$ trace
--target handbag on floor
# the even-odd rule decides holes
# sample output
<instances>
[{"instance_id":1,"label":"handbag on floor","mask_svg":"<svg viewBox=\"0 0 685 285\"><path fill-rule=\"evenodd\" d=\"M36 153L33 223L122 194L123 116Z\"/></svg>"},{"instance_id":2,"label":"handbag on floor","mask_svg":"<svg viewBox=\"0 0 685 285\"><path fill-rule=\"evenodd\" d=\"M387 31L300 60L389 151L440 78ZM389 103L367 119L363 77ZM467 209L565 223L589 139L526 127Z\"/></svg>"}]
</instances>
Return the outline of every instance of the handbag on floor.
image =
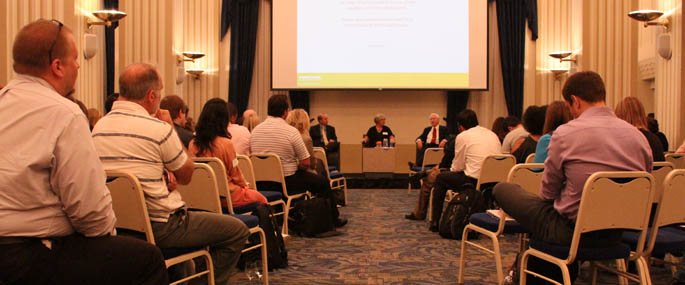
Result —
<instances>
[{"instance_id":1,"label":"handbag on floor","mask_svg":"<svg viewBox=\"0 0 685 285\"><path fill-rule=\"evenodd\" d=\"M310 237L325 237L339 235L335 230L334 220L332 216L330 199L319 197L309 199L296 201L294 205L294 208L289 216L289 229L301 236Z\"/></svg>"},{"instance_id":2,"label":"handbag on floor","mask_svg":"<svg viewBox=\"0 0 685 285\"><path fill-rule=\"evenodd\" d=\"M471 214L485 211L485 202L483 196L480 191L476 190L474 185L470 183L462 184L461 188L460 188L448 203L442 214L439 225L439 235L445 238L460 240L462 237L463 229L469 222L468 220Z\"/></svg>"},{"instance_id":3,"label":"handbag on floor","mask_svg":"<svg viewBox=\"0 0 685 285\"><path fill-rule=\"evenodd\" d=\"M273 211L270 205L260 205L251 213L259 218L259 225L265 233L267 247L268 265L268 269L270 270L288 267L288 253L281 233L280 228L274 220Z\"/></svg>"}]
</instances>

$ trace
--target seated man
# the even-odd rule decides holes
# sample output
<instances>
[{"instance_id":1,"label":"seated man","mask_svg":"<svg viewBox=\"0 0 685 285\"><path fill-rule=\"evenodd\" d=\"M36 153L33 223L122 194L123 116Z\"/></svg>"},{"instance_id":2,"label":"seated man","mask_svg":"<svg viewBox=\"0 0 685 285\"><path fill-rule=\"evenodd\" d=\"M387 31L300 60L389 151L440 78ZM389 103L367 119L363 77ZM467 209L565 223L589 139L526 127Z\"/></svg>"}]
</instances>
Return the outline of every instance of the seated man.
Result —
<instances>
[{"instance_id":1,"label":"seated man","mask_svg":"<svg viewBox=\"0 0 685 285\"><path fill-rule=\"evenodd\" d=\"M64 97L73 92L79 67L77 60L79 53L70 29L57 21L38 20L22 28L16 36L13 47L13 66L17 75L0 94L0 117L2 121L0 131L5 135L0 142L0 166L0 221L0 284L168 284L168 278L162 254L157 247L144 241L115 235L115 217L103 167L98 158L90 136L88 122L78 106Z\"/></svg>"},{"instance_id":2,"label":"seated man","mask_svg":"<svg viewBox=\"0 0 685 285\"><path fill-rule=\"evenodd\" d=\"M253 153L272 153L279 156L282 164L283 174L289 194L298 194L308 191L317 196L331 199L331 214L337 227L345 225L348 221L340 218L335 197L332 193L328 179L324 177L307 171L310 163L310 157L299 131L285 121L287 117L289 108L288 97L284 95L273 95L268 99L268 118L254 129L251 136L250 147ZM258 182L258 189L264 189L263 183Z\"/></svg>"},{"instance_id":3,"label":"seated man","mask_svg":"<svg viewBox=\"0 0 685 285\"><path fill-rule=\"evenodd\" d=\"M114 103L112 111L98 122L93 131L93 141L106 170L126 170L137 176L143 188L156 244L162 248L196 248L209 246L215 270L216 284L227 284L231 270L235 267L249 233L244 223L233 217L221 214L186 210L185 204L179 192L171 190L165 185L163 174L165 169L174 175L178 184L186 185L190 182L194 167L174 130L168 111L159 109L162 82L156 69L150 65L140 63L129 65L119 77L120 95L119 100Z\"/></svg>"},{"instance_id":4,"label":"seated man","mask_svg":"<svg viewBox=\"0 0 685 285\"><path fill-rule=\"evenodd\" d=\"M339 157L339 141L338 143L334 127L328 124L328 114L322 113L317 116L318 125L311 126L309 132L315 147L322 147L325 149L329 165L338 165Z\"/></svg>"},{"instance_id":5,"label":"seated man","mask_svg":"<svg viewBox=\"0 0 685 285\"><path fill-rule=\"evenodd\" d=\"M160 105L160 109L167 110L171 116L173 123L175 129L183 145L187 148L190 141L194 136L192 132L184 128L186 124L186 118L188 111L188 107L180 96L174 95L168 95L162 99Z\"/></svg>"},{"instance_id":6,"label":"seated man","mask_svg":"<svg viewBox=\"0 0 685 285\"><path fill-rule=\"evenodd\" d=\"M538 196L531 194L515 184L500 183L494 187L494 198L504 211L515 219L531 233L531 237L548 243L560 245L570 245L574 230L574 221L577 215L581 197L586 180L593 173L601 171L652 171L652 152L646 139L639 130L630 124L616 117L610 108L605 105L605 88L601 77L595 72L587 71L575 73L567 79L562 91L563 98L570 106L572 114L576 119L558 127L553 133L549 147L542 180L541 190ZM584 235L580 247L599 247L615 245L621 241L622 234L620 230L591 232Z\"/></svg>"},{"instance_id":7,"label":"seated man","mask_svg":"<svg viewBox=\"0 0 685 285\"><path fill-rule=\"evenodd\" d=\"M448 189L458 192L463 184L467 183L471 183L475 186L480 175L482 164L487 156L496 154L500 154L501 146L498 136L490 130L484 127L478 126L478 120L475 112L469 109L460 112L457 118L458 128L460 132L455 141L455 154L451 166L450 171L438 174L435 181L433 193L432 206L432 219L430 229L432 231L437 232L440 218L446 193Z\"/></svg>"},{"instance_id":8,"label":"seated man","mask_svg":"<svg viewBox=\"0 0 685 285\"><path fill-rule=\"evenodd\" d=\"M250 155L250 148L249 143L251 135L249 130L245 127L238 124L236 124L238 110L233 103L229 102L227 103L229 118L229 124L227 128L231 141L235 148L236 153L242 155Z\"/></svg>"},{"instance_id":9,"label":"seated man","mask_svg":"<svg viewBox=\"0 0 685 285\"><path fill-rule=\"evenodd\" d=\"M518 146L522 143L528 135L528 133L523 126L523 125L518 118L513 116L508 116L504 121L505 126L509 131L505 137L502 143L502 153L512 153L517 150Z\"/></svg>"},{"instance_id":10,"label":"seated man","mask_svg":"<svg viewBox=\"0 0 685 285\"><path fill-rule=\"evenodd\" d=\"M416 139L416 158L415 165L421 166L423 162L423 157L426 149L431 148L443 148L447 142L447 138L449 132L446 126L439 126L440 117L437 113L433 113L429 115L430 126L426 127L420 136ZM415 164L410 163L410 169Z\"/></svg>"}]
</instances>

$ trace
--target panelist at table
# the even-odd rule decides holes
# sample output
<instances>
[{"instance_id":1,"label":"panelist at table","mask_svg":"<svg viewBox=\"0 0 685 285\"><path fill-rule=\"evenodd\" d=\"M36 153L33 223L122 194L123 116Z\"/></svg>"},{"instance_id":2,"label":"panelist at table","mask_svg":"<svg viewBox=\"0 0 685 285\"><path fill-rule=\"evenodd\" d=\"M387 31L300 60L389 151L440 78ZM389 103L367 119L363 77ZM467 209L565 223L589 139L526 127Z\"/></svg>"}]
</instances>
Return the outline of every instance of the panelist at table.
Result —
<instances>
[{"instance_id":1,"label":"panelist at table","mask_svg":"<svg viewBox=\"0 0 685 285\"><path fill-rule=\"evenodd\" d=\"M390 144L395 144L395 137L389 127L385 126L386 119L384 114L377 114L374 119L375 126L370 127L363 139L364 147L375 147L378 141L379 142L383 143L383 139L388 139Z\"/></svg>"}]
</instances>

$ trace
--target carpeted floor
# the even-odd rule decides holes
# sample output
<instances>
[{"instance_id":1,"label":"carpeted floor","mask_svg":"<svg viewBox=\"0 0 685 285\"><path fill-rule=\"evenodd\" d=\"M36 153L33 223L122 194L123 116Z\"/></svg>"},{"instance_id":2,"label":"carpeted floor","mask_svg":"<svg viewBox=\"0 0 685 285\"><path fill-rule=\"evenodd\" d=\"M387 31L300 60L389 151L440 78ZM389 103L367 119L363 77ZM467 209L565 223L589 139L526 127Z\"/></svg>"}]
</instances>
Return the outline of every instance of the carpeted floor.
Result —
<instances>
[{"instance_id":1,"label":"carpeted floor","mask_svg":"<svg viewBox=\"0 0 685 285\"><path fill-rule=\"evenodd\" d=\"M345 235L322 239L293 237L287 245L289 253L289 268L269 272L270 284L457 284L460 241L443 239L438 234L427 231L427 222L406 220L403 216L414 208L418 194L415 190L408 197L406 189L349 189L349 206L340 209L342 216L349 219L349 224L341 229ZM465 275L465 284L498 284L493 257L470 246ZM517 238L507 235L500 239L505 266L511 264L516 254ZM670 284L670 272L663 268L652 267L652 278L655 284ZM576 284L589 284L589 269L583 268ZM618 284L617 278L607 274L601 274L600 284ZM243 284L250 284L242 272L233 276L232 283ZM488 242L484 237L479 240Z\"/></svg>"}]
</instances>

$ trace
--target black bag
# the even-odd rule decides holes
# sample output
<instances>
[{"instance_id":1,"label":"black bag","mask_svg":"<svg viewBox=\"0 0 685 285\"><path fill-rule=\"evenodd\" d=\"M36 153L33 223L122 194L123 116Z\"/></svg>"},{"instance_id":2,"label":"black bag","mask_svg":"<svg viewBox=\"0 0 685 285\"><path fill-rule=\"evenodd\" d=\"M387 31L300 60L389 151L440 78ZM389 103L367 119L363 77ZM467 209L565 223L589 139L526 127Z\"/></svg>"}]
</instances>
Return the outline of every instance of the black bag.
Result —
<instances>
[{"instance_id":1,"label":"black bag","mask_svg":"<svg viewBox=\"0 0 685 285\"><path fill-rule=\"evenodd\" d=\"M324 237L334 235L335 229L334 223L331 210L331 203L330 199L319 197L309 199L296 201L294 204L294 208L289 216L289 229L301 236L310 237Z\"/></svg>"},{"instance_id":2,"label":"black bag","mask_svg":"<svg viewBox=\"0 0 685 285\"><path fill-rule=\"evenodd\" d=\"M273 211L270 205L260 205L251 213L259 218L260 228L264 231L266 238L268 262L268 267L269 271L280 268L286 268L288 265L288 253L281 233L280 228L274 220L273 215Z\"/></svg>"},{"instance_id":3,"label":"black bag","mask_svg":"<svg viewBox=\"0 0 685 285\"><path fill-rule=\"evenodd\" d=\"M471 214L485 211L485 202L481 193L475 189L474 185L470 183L467 183L462 185L461 189L451 198L442 214L439 225L439 235L445 238L461 240L464 227L469 223L468 220Z\"/></svg>"}]
</instances>

